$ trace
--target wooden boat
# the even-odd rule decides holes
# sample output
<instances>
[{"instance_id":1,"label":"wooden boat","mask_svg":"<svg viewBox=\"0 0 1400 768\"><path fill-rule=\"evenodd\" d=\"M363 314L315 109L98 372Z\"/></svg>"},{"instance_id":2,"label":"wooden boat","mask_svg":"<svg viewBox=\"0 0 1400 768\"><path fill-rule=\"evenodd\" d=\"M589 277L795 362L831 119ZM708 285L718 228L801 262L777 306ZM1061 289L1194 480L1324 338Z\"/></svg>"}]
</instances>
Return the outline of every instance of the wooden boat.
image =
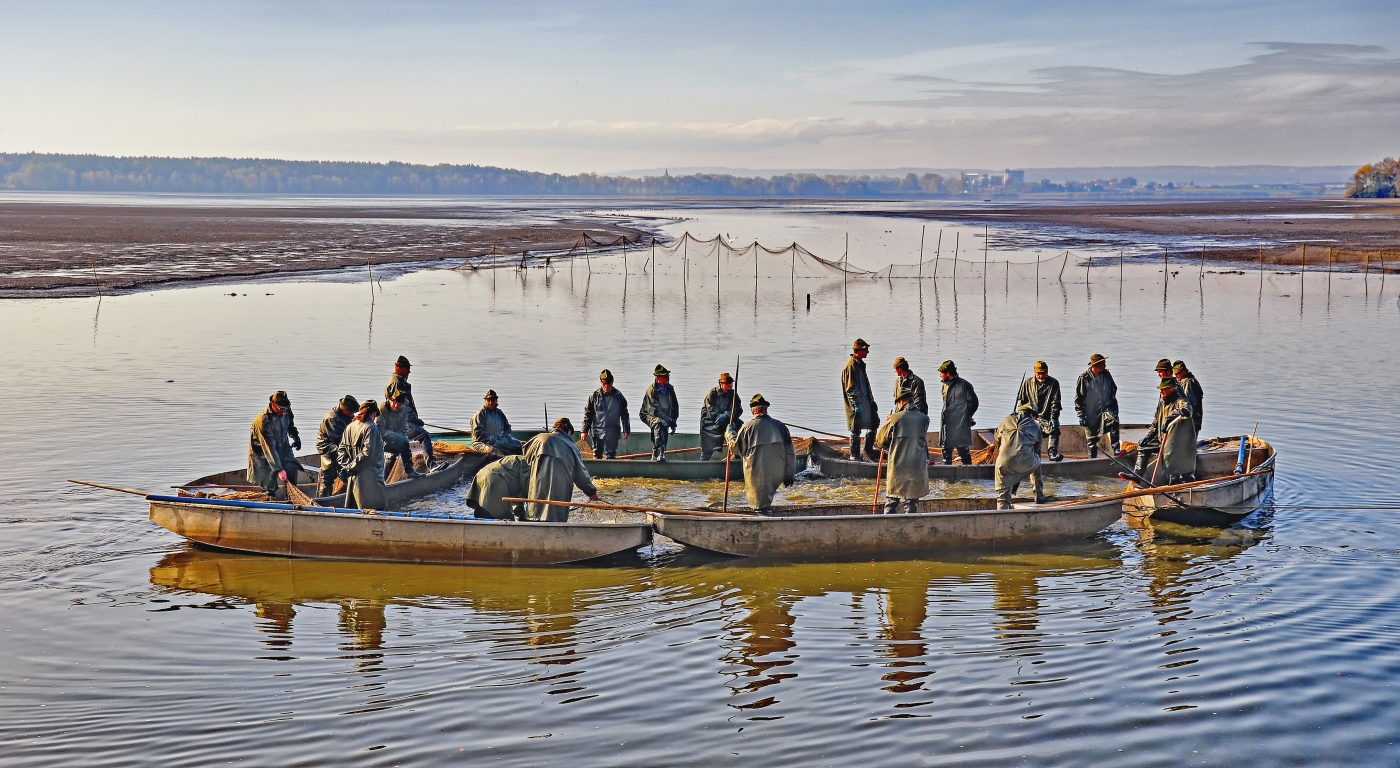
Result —
<instances>
[{"instance_id":1,"label":"wooden boat","mask_svg":"<svg viewBox=\"0 0 1400 768\"><path fill-rule=\"evenodd\" d=\"M649 433L633 433L629 438L619 441L618 456L645 454L634 458L609 460L592 458L592 452L586 444L578 443L586 467L593 478L645 478L689 481L724 480L726 462L723 457L706 461L701 459L699 433L678 433L669 436L667 462L656 462L650 459L651 445ZM433 435L434 443L469 446L474 444L469 435L444 433ZM729 471L731 480L742 480L742 461L730 461ZM523 442L540 433L540 430L516 430L512 433ZM808 463L805 452L798 455L798 471L805 469Z\"/></svg>"},{"instance_id":2,"label":"wooden boat","mask_svg":"<svg viewBox=\"0 0 1400 768\"><path fill-rule=\"evenodd\" d=\"M682 544L724 554L753 557L820 559L846 559L893 555L914 555L942 550L989 549L1024 546L1086 538L1117 521L1123 513L1122 501L1085 498L1072 505L1051 507L1019 502L1010 510L997 510L995 498L947 498L921 500L918 514L873 514L869 504L829 504L774 507L772 517L708 517L662 514L650 515L656 531Z\"/></svg>"},{"instance_id":3,"label":"wooden boat","mask_svg":"<svg viewBox=\"0 0 1400 768\"><path fill-rule=\"evenodd\" d=\"M1100 456L1094 459L1087 458L1087 445L1082 429L1072 426L1062 428L1060 450L1067 456L1062 462L1051 462L1045 459L1042 464L1044 477L1068 479L1113 476L1132 464L1135 457L1132 453L1116 461L1106 456L1108 448L1107 439L1101 439ZM824 476L874 479L878 465L873 461L850 461L845 443L811 440L810 454ZM937 462L929 466L930 479L953 481L968 480L993 480L994 463L968 465L943 463L938 447L938 431L927 433L931 459ZM993 430L978 429L973 432L973 452L985 449L993 444L995 439ZM1149 425L1135 424L1121 427L1120 438L1125 441L1136 441L1144 435Z\"/></svg>"},{"instance_id":4,"label":"wooden boat","mask_svg":"<svg viewBox=\"0 0 1400 768\"><path fill-rule=\"evenodd\" d=\"M1197 477L1202 480L1217 480L1169 494L1155 494L1124 500L1124 509L1127 514L1190 524L1226 522L1249 515L1272 488L1276 457L1275 449L1268 443L1257 438L1245 437L1243 446L1240 438L1216 438L1207 442L1210 446L1198 452ZM1128 491L1143 490L1144 486L1129 482Z\"/></svg>"}]
</instances>

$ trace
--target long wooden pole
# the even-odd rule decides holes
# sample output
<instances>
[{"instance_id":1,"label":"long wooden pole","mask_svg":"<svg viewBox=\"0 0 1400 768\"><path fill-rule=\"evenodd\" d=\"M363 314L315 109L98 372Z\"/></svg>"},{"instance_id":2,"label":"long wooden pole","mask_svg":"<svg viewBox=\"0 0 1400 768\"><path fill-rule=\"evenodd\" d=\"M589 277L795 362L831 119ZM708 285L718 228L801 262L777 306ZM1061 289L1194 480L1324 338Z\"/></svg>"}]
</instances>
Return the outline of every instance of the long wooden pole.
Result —
<instances>
[{"instance_id":1,"label":"long wooden pole","mask_svg":"<svg viewBox=\"0 0 1400 768\"><path fill-rule=\"evenodd\" d=\"M146 497L151 494L144 491L135 490L100 484L87 481L72 479L68 479L67 482L113 491Z\"/></svg>"},{"instance_id":2,"label":"long wooden pole","mask_svg":"<svg viewBox=\"0 0 1400 768\"><path fill-rule=\"evenodd\" d=\"M723 509L727 513L727 505L729 496L731 463L733 455L732 446L727 438L728 426L733 424L734 415L737 405L740 359L736 356L735 373L731 400L730 422L725 426L726 442L726 457L725 461Z\"/></svg>"},{"instance_id":3,"label":"long wooden pole","mask_svg":"<svg viewBox=\"0 0 1400 768\"><path fill-rule=\"evenodd\" d=\"M785 422L781 422L786 426L826 436L840 439L844 441L849 440L849 436L844 436L837 434L805 427L798 425Z\"/></svg>"},{"instance_id":4,"label":"long wooden pole","mask_svg":"<svg viewBox=\"0 0 1400 768\"><path fill-rule=\"evenodd\" d=\"M506 497L501 500L510 503L527 503L617 511L628 511L680 515L744 518L757 517L752 515L733 513L721 513L698 510L688 510L625 505L617 505L585 502L567 501L559 501L518 497Z\"/></svg>"}]
</instances>

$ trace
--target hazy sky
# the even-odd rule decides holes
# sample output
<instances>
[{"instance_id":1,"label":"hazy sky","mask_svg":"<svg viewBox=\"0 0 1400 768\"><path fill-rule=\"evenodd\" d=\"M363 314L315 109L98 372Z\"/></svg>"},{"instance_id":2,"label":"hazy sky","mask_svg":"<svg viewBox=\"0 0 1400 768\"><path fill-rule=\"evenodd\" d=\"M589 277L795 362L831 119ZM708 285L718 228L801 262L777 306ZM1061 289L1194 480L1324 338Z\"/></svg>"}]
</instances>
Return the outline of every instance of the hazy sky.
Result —
<instances>
[{"instance_id":1,"label":"hazy sky","mask_svg":"<svg viewBox=\"0 0 1400 768\"><path fill-rule=\"evenodd\" d=\"M767 168L982 167L1179 164L1353 164L1400 152L1400 4L1397 0L1116 2L721 3L357 2L0 2L0 150L475 163L565 172L696 166Z\"/></svg>"}]
</instances>

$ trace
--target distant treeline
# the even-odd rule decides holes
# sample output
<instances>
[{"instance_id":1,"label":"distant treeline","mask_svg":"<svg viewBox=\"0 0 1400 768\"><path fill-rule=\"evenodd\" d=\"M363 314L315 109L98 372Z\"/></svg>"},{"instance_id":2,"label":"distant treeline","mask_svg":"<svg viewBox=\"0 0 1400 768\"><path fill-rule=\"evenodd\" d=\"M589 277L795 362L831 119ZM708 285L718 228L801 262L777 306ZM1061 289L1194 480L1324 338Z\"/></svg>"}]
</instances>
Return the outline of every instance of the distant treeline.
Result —
<instances>
[{"instance_id":1,"label":"distant treeline","mask_svg":"<svg viewBox=\"0 0 1400 768\"><path fill-rule=\"evenodd\" d=\"M1400 181L1400 162L1392 158L1386 158L1380 162L1364 165L1356 171L1346 188L1345 195L1349 197L1364 198L1389 198L1400 197L1400 193L1397 193L1397 185Z\"/></svg>"},{"instance_id":2,"label":"distant treeline","mask_svg":"<svg viewBox=\"0 0 1400 768\"><path fill-rule=\"evenodd\" d=\"M92 155L0 154L0 188L25 190L117 192L360 195L481 195L838 198L868 198L946 195L962 192L959 179L948 181L936 174L908 174L901 178L799 174L763 178L705 174L635 178L602 176L594 174L560 175L476 165L419 165L398 163L336 162L211 158L108 157Z\"/></svg>"}]
</instances>

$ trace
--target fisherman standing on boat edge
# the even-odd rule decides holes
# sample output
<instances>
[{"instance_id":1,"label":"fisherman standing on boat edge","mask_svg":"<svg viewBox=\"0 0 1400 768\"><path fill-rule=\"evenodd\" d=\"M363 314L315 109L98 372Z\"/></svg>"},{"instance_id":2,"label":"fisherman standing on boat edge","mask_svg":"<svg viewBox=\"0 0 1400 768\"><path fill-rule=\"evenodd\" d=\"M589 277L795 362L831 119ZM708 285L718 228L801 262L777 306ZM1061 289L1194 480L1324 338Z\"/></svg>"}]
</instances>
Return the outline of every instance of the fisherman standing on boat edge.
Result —
<instances>
[{"instance_id":1,"label":"fisherman standing on boat edge","mask_svg":"<svg viewBox=\"0 0 1400 768\"><path fill-rule=\"evenodd\" d=\"M316 446L321 458L318 496L329 496L333 494L336 480L345 478L346 473L339 463L338 450L344 431L360 407L357 399L350 395L346 395L324 417L319 427Z\"/></svg>"},{"instance_id":2,"label":"fisherman standing on boat edge","mask_svg":"<svg viewBox=\"0 0 1400 768\"><path fill-rule=\"evenodd\" d=\"M879 459L875 449L875 432L879 424L878 410L867 374L864 360L871 346L862 339L858 338L853 342L852 352L841 374L841 382L850 438L850 460L861 461L861 432L865 431L865 454L873 461Z\"/></svg>"},{"instance_id":3,"label":"fisherman standing on boat edge","mask_svg":"<svg viewBox=\"0 0 1400 768\"><path fill-rule=\"evenodd\" d=\"M971 465L972 428L976 423L973 418L979 406L979 400L971 383L960 377L955 364L952 360L945 360L938 369L942 383L943 406L940 419L939 442L945 464L951 464L955 448L964 466Z\"/></svg>"},{"instance_id":4,"label":"fisherman standing on boat edge","mask_svg":"<svg viewBox=\"0 0 1400 768\"><path fill-rule=\"evenodd\" d=\"M473 417L470 423L470 430L474 444L487 447L502 455L520 454L523 444L513 436L510 423L498 406L498 395L494 390L488 389L483 398L483 405Z\"/></svg>"},{"instance_id":5,"label":"fisherman standing on boat edge","mask_svg":"<svg viewBox=\"0 0 1400 768\"><path fill-rule=\"evenodd\" d=\"M726 441L726 433L736 432L743 424L737 405L739 396L734 390L735 382L730 373L725 372L720 375L717 386L710 390L704 399L701 412L700 429L700 437L702 460L709 460L716 451L724 448Z\"/></svg>"},{"instance_id":6,"label":"fisherman standing on boat edge","mask_svg":"<svg viewBox=\"0 0 1400 768\"><path fill-rule=\"evenodd\" d=\"M1110 451L1117 456L1124 455L1120 442L1119 409L1116 384L1106 365L1106 358L1099 354L1092 354L1089 360L1088 369L1078 377L1076 386L1075 405L1080 425L1084 429L1089 458L1097 458L1100 437L1107 434L1110 438Z\"/></svg>"},{"instance_id":7,"label":"fisherman standing on boat edge","mask_svg":"<svg viewBox=\"0 0 1400 768\"><path fill-rule=\"evenodd\" d=\"M1061 390L1059 382L1048 374L1048 364L1043 361L1035 361L1033 368L1033 376L1025 381L1018 392L1016 402L1017 407L1026 404L1031 405L1033 415L1039 423L1044 434L1048 436L1048 448L1046 454L1050 461L1059 462L1065 457L1059 452L1060 428L1060 414L1062 409Z\"/></svg>"},{"instance_id":8,"label":"fisherman standing on boat edge","mask_svg":"<svg viewBox=\"0 0 1400 768\"><path fill-rule=\"evenodd\" d=\"M773 497L779 486L790 486L795 482L796 456L788 428L780 421L768 415L769 402L760 394L754 394L749 403L754 418L728 437L729 448L735 457L741 458L748 501L751 508L761 515L771 515Z\"/></svg>"},{"instance_id":9,"label":"fisherman standing on boat edge","mask_svg":"<svg viewBox=\"0 0 1400 768\"><path fill-rule=\"evenodd\" d=\"M885 419L877 434L877 442L887 454L887 468L885 514L907 513L917 513L919 500L929 492L928 454L927 435L930 418L915 407L912 392L904 390L897 395L896 410Z\"/></svg>"},{"instance_id":10,"label":"fisherman standing on boat edge","mask_svg":"<svg viewBox=\"0 0 1400 768\"><path fill-rule=\"evenodd\" d=\"M286 392L279 390L269 397L268 406L251 422L247 477L248 481L258 485L274 500L278 498L278 482L296 484L298 463L287 433L287 416L290 412L290 401Z\"/></svg>"},{"instance_id":11,"label":"fisherman standing on boat edge","mask_svg":"<svg viewBox=\"0 0 1400 768\"><path fill-rule=\"evenodd\" d=\"M645 393L639 412L639 418L650 427L653 450L652 461L666 462L665 454L669 436L675 432L679 413L678 397L670 383L670 371L658 363L653 370L654 381Z\"/></svg>"},{"instance_id":12,"label":"fisherman standing on boat edge","mask_svg":"<svg viewBox=\"0 0 1400 768\"><path fill-rule=\"evenodd\" d=\"M594 459L616 459L619 440L630 438L630 419L626 398L614 386L614 378L610 370L605 369L599 374L600 386L589 398L586 404L583 425L584 438L590 446Z\"/></svg>"},{"instance_id":13,"label":"fisherman standing on boat edge","mask_svg":"<svg viewBox=\"0 0 1400 768\"><path fill-rule=\"evenodd\" d=\"M893 366L897 377L895 382L894 396L897 401L902 393L908 392L911 397L911 407L927 415L929 411L929 407L925 383L919 376L913 374L906 358L900 356L895 358Z\"/></svg>"}]
</instances>

